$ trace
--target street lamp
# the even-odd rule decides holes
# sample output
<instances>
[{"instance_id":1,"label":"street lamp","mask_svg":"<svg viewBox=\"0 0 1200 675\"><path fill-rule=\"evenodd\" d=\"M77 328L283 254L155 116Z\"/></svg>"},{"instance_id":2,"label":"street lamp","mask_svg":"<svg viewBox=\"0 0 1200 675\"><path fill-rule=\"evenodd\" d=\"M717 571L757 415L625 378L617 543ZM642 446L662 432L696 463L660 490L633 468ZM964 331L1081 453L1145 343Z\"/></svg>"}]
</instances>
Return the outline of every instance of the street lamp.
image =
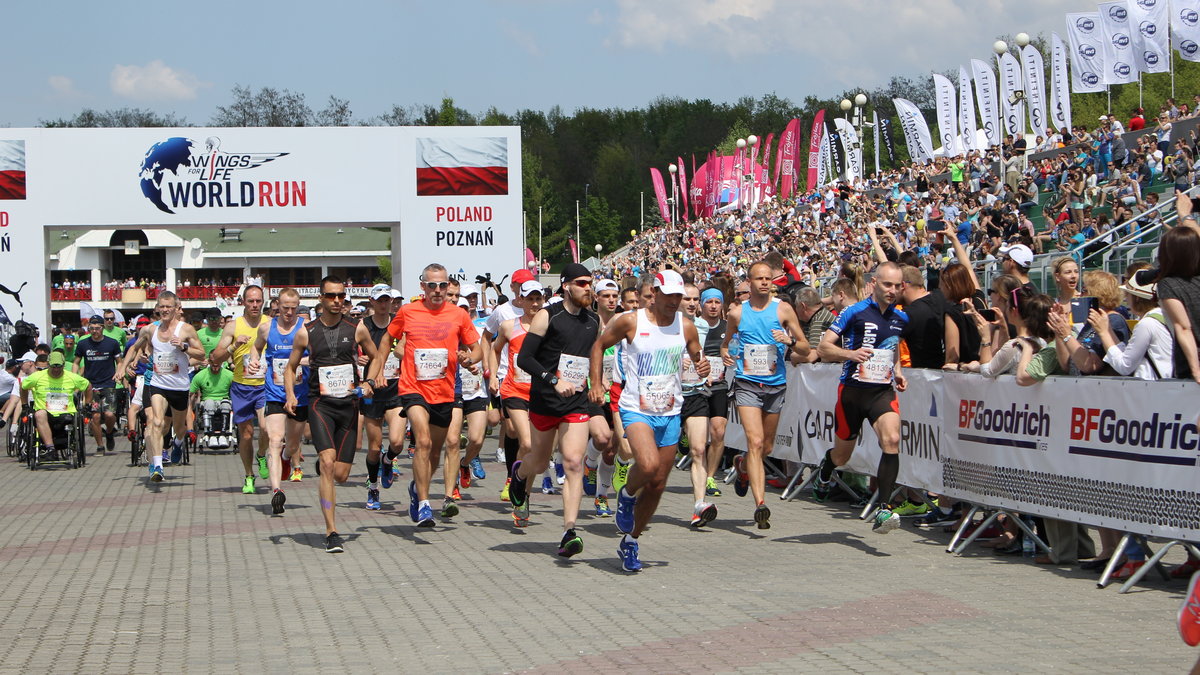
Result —
<instances>
[{"instance_id":1,"label":"street lamp","mask_svg":"<svg viewBox=\"0 0 1200 675\"><path fill-rule=\"evenodd\" d=\"M669 171L671 175L672 190L671 211L671 220L672 224L676 223L678 210L676 206L677 198L677 184L676 175L678 171L678 168L676 164L669 164Z\"/></svg>"},{"instance_id":2,"label":"street lamp","mask_svg":"<svg viewBox=\"0 0 1200 675\"><path fill-rule=\"evenodd\" d=\"M599 243L595 245L595 249L597 256L599 256L603 249L603 245Z\"/></svg>"},{"instance_id":3,"label":"street lamp","mask_svg":"<svg viewBox=\"0 0 1200 675\"><path fill-rule=\"evenodd\" d=\"M1022 48L1029 45L1031 41L1030 36L1024 32L1020 32L1015 37L1015 41L1018 46Z\"/></svg>"},{"instance_id":4,"label":"street lamp","mask_svg":"<svg viewBox=\"0 0 1200 675\"><path fill-rule=\"evenodd\" d=\"M863 126L870 126L865 121L865 114L864 107L868 103L868 99L865 94L860 92L854 96L853 105L854 110L851 122L855 128L857 137L852 150L857 156L857 164L864 174L862 153L863 137Z\"/></svg>"},{"instance_id":5,"label":"street lamp","mask_svg":"<svg viewBox=\"0 0 1200 675\"><path fill-rule=\"evenodd\" d=\"M743 159L746 164L744 174L745 179L748 190L746 194L746 206L752 209L755 203L755 189L753 172L754 170L752 155L759 142L759 138L755 135L751 134L746 138L748 150L744 155Z\"/></svg>"}]
</instances>

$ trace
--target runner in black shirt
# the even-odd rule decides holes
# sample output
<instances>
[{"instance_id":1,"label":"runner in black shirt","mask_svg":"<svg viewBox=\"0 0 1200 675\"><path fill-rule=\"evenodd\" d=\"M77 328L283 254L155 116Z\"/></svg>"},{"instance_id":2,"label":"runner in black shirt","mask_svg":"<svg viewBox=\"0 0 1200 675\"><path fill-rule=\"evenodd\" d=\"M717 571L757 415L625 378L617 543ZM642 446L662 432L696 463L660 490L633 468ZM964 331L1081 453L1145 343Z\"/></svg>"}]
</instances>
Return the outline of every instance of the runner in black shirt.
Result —
<instances>
[{"instance_id":1,"label":"runner in black shirt","mask_svg":"<svg viewBox=\"0 0 1200 675\"><path fill-rule=\"evenodd\" d=\"M589 405L587 385L592 347L599 334L599 317L588 308L593 301L592 274L580 264L573 263L566 266L559 277L563 287L563 301L542 309L533 318L518 356L518 367L532 375L530 398L531 449L524 459L514 463L509 494L516 518L528 519L528 481L547 469L557 434L561 431L560 447L566 474L563 494L565 531L558 552L560 556L570 557L584 550L582 540L575 532L574 528L583 491L583 463L588 437Z\"/></svg>"},{"instance_id":2,"label":"runner in black shirt","mask_svg":"<svg viewBox=\"0 0 1200 675\"><path fill-rule=\"evenodd\" d=\"M89 325L89 338L80 341L76 349L75 370L82 373L89 381L95 391L95 399L98 403L98 410L91 418L90 422L92 433L97 443L97 456L113 450L118 391L115 386L115 378L117 362L122 356L121 345L114 339L103 334L104 320L99 316L92 316ZM102 439L101 432L101 417L106 428Z\"/></svg>"}]
</instances>

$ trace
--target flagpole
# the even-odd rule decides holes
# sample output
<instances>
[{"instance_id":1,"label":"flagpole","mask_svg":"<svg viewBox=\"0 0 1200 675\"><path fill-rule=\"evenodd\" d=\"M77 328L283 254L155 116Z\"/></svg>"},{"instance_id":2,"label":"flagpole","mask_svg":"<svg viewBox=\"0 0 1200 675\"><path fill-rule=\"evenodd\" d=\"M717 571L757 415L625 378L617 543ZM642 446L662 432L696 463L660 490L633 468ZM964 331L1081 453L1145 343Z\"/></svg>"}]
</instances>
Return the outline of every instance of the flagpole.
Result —
<instances>
[{"instance_id":1,"label":"flagpole","mask_svg":"<svg viewBox=\"0 0 1200 675\"><path fill-rule=\"evenodd\" d=\"M543 239L542 222L542 206L539 204L538 211L539 241L539 248L537 266L538 273L540 274L541 266L543 259L543 248L542 243Z\"/></svg>"},{"instance_id":2,"label":"flagpole","mask_svg":"<svg viewBox=\"0 0 1200 675\"><path fill-rule=\"evenodd\" d=\"M1168 53L1168 61L1171 84L1171 98L1174 99L1175 95L1175 79L1174 58L1175 50L1172 45L1171 38L1171 22L1168 20L1168 33L1167 37Z\"/></svg>"}]
</instances>

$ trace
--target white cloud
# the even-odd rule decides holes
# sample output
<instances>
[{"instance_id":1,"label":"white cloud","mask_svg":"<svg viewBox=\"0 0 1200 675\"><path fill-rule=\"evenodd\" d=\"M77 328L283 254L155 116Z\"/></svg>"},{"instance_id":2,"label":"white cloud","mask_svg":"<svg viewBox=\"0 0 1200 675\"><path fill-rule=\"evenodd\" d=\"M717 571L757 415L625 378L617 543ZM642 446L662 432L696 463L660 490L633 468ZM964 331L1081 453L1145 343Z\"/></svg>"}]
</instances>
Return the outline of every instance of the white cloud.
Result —
<instances>
[{"instance_id":1,"label":"white cloud","mask_svg":"<svg viewBox=\"0 0 1200 675\"><path fill-rule=\"evenodd\" d=\"M60 96L70 98L78 97L82 95L75 87L74 83L71 78L61 75L53 75L48 78L48 85Z\"/></svg>"},{"instance_id":2,"label":"white cloud","mask_svg":"<svg viewBox=\"0 0 1200 675\"><path fill-rule=\"evenodd\" d=\"M540 48L533 34L520 28L514 23L507 20L502 20L501 25L503 32L529 55L535 57L540 57L542 53Z\"/></svg>"},{"instance_id":3,"label":"white cloud","mask_svg":"<svg viewBox=\"0 0 1200 675\"><path fill-rule=\"evenodd\" d=\"M198 89L212 85L200 81L189 73L169 67L160 60L154 60L144 66L118 64L114 67L110 76L110 87L115 94L135 100L191 100L196 98Z\"/></svg>"}]
</instances>

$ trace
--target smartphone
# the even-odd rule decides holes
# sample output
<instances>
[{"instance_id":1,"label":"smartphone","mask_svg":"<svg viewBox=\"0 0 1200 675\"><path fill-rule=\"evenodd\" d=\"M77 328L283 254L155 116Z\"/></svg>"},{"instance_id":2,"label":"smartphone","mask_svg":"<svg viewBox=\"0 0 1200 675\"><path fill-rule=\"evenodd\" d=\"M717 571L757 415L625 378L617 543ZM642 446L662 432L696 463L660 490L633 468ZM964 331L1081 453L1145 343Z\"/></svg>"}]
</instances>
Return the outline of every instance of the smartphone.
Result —
<instances>
[{"instance_id":1,"label":"smartphone","mask_svg":"<svg viewBox=\"0 0 1200 675\"><path fill-rule=\"evenodd\" d=\"M883 236L884 232L884 229L880 227L875 227L875 232L877 236Z\"/></svg>"},{"instance_id":2,"label":"smartphone","mask_svg":"<svg viewBox=\"0 0 1200 675\"><path fill-rule=\"evenodd\" d=\"M998 314L996 310L991 308L986 309L978 310L978 312L986 321L990 322L994 322L998 320Z\"/></svg>"},{"instance_id":3,"label":"smartphone","mask_svg":"<svg viewBox=\"0 0 1200 675\"><path fill-rule=\"evenodd\" d=\"M1073 299L1071 305L1071 309L1072 323L1079 324L1086 324L1088 320L1089 312L1094 309L1098 311L1099 307L1097 298L1084 296Z\"/></svg>"}]
</instances>

